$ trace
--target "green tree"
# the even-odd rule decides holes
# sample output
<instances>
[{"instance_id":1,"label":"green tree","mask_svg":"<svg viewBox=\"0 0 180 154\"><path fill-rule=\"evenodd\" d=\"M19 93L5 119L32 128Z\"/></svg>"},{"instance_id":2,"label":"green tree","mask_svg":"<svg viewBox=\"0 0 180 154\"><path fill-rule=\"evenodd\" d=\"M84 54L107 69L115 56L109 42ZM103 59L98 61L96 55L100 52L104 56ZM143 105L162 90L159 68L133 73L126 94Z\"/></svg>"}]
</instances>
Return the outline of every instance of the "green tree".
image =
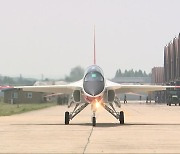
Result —
<instances>
[{"instance_id":1,"label":"green tree","mask_svg":"<svg viewBox=\"0 0 180 154\"><path fill-rule=\"evenodd\" d=\"M78 66L77 66L73 68L72 67L70 74L70 75L65 77L65 81L70 82L77 81L83 78L84 73L84 69L82 67Z\"/></svg>"},{"instance_id":2,"label":"green tree","mask_svg":"<svg viewBox=\"0 0 180 154\"><path fill-rule=\"evenodd\" d=\"M122 75L121 69L118 69L116 72L115 77L121 77Z\"/></svg>"},{"instance_id":3,"label":"green tree","mask_svg":"<svg viewBox=\"0 0 180 154\"><path fill-rule=\"evenodd\" d=\"M119 68L116 72L115 77L148 77L149 76L150 78L151 74L147 74L146 71L143 71L139 69L138 71L136 70L134 71L133 69L127 70L127 69L123 72L122 73L120 69Z\"/></svg>"},{"instance_id":4,"label":"green tree","mask_svg":"<svg viewBox=\"0 0 180 154\"><path fill-rule=\"evenodd\" d=\"M15 83L13 79L10 77L6 76L4 77L2 82L4 83L2 84L13 85Z\"/></svg>"},{"instance_id":5,"label":"green tree","mask_svg":"<svg viewBox=\"0 0 180 154\"><path fill-rule=\"evenodd\" d=\"M138 77L143 77L143 73L142 70L139 70L138 73Z\"/></svg>"}]
</instances>

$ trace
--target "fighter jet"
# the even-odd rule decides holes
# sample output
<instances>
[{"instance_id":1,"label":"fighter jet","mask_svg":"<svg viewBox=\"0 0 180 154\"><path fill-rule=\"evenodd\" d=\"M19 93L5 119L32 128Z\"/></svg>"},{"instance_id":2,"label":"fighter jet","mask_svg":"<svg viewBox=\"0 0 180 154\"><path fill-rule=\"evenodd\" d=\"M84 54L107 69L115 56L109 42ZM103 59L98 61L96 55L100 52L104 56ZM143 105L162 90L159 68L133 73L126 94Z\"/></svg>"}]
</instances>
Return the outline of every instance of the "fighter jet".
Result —
<instances>
[{"instance_id":1,"label":"fighter jet","mask_svg":"<svg viewBox=\"0 0 180 154\"><path fill-rule=\"evenodd\" d=\"M91 105L92 113L92 125L96 127L96 112L99 106L101 106L116 118L120 123L120 124L124 124L124 112L122 111L118 112L114 106L115 103L119 108L121 107L119 97L118 99L117 94L123 93L127 93L132 92L132 93L143 92L148 92L165 90L166 88L171 87L172 89L172 86L150 85L129 85L119 84L111 81L105 78L103 71L96 63L95 39L95 38L95 32L94 35L94 63L93 65L88 67L85 72L84 77L79 81L65 85L57 85L35 86L31 86L13 87L24 91L42 92L49 93L59 93L70 94L71 96L69 103L69 107L73 104L75 104L75 109L71 112L66 111L65 114L65 125L68 125L71 120L77 115L85 108L89 105Z\"/></svg>"}]
</instances>

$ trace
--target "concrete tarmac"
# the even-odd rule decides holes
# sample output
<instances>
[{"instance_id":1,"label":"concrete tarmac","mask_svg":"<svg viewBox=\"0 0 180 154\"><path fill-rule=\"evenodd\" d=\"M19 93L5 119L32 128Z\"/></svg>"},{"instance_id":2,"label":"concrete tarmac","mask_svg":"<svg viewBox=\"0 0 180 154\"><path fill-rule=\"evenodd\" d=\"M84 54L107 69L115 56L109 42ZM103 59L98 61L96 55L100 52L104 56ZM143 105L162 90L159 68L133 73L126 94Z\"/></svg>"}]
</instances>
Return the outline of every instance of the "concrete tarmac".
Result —
<instances>
[{"instance_id":1,"label":"concrete tarmac","mask_svg":"<svg viewBox=\"0 0 180 154\"><path fill-rule=\"evenodd\" d=\"M65 106L58 106L40 110L12 116L0 117L0 153L180 153L180 106L166 106L165 104L161 105L140 103L130 103L121 105L125 113L125 125L120 125L118 121L101 107L97 113L97 127L91 127L91 114L92 116L90 105L86 108L70 122L70 125L64 125L64 113L68 108ZM74 110L71 107L69 111Z\"/></svg>"}]
</instances>

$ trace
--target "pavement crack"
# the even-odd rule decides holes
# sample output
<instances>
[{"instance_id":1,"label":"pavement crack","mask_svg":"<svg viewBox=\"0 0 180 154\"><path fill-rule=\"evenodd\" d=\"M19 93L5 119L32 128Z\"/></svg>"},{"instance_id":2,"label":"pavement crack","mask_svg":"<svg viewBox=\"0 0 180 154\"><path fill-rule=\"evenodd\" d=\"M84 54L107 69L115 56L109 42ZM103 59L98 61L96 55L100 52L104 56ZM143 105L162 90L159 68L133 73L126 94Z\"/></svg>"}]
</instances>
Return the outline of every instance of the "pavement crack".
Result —
<instances>
[{"instance_id":1,"label":"pavement crack","mask_svg":"<svg viewBox=\"0 0 180 154\"><path fill-rule=\"evenodd\" d=\"M90 141L90 137L91 138L94 127L92 127L91 130L90 134L88 138L88 140L84 148L83 153L84 154L85 154L87 147Z\"/></svg>"}]
</instances>

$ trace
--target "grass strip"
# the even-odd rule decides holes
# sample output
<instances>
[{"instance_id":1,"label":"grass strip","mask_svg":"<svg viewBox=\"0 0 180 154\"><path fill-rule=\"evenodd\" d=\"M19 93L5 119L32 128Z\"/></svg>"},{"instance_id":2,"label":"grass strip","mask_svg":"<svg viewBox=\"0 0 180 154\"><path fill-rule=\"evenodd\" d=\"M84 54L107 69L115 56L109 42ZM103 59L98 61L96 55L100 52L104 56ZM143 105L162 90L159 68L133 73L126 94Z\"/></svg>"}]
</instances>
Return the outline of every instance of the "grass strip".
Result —
<instances>
[{"instance_id":1,"label":"grass strip","mask_svg":"<svg viewBox=\"0 0 180 154\"><path fill-rule=\"evenodd\" d=\"M57 103L38 103L34 104L36 103L32 104L9 104L0 102L0 116L8 116L12 115L26 112L36 110L45 108L57 105Z\"/></svg>"}]
</instances>

